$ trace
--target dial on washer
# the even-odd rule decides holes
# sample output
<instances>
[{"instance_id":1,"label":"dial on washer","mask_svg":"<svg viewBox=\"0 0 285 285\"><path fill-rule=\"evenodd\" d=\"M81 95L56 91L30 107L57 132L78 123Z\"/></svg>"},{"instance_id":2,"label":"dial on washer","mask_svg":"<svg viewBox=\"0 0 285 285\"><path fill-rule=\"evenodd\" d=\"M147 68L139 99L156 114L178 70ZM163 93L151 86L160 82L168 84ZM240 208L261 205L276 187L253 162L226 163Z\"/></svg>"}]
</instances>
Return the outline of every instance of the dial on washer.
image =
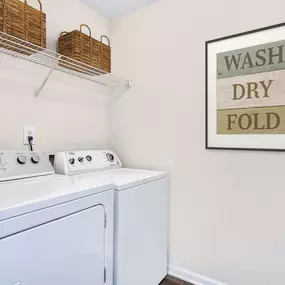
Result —
<instances>
[{"instance_id":1,"label":"dial on washer","mask_svg":"<svg viewBox=\"0 0 285 285\"><path fill-rule=\"evenodd\" d=\"M113 162L114 160L114 155L110 153L107 153L106 156L108 160L108 161Z\"/></svg>"},{"instance_id":2,"label":"dial on washer","mask_svg":"<svg viewBox=\"0 0 285 285\"><path fill-rule=\"evenodd\" d=\"M27 160L27 159L24 155L20 155L17 159L18 163L21 164L25 164Z\"/></svg>"},{"instance_id":3,"label":"dial on washer","mask_svg":"<svg viewBox=\"0 0 285 285\"><path fill-rule=\"evenodd\" d=\"M92 157L89 155L87 155L86 158L87 161L90 162L92 161Z\"/></svg>"},{"instance_id":4,"label":"dial on washer","mask_svg":"<svg viewBox=\"0 0 285 285\"><path fill-rule=\"evenodd\" d=\"M38 155L34 155L31 157L31 161L35 164L38 164L40 161L40 157Z\"/></svg>"}]
</instances>

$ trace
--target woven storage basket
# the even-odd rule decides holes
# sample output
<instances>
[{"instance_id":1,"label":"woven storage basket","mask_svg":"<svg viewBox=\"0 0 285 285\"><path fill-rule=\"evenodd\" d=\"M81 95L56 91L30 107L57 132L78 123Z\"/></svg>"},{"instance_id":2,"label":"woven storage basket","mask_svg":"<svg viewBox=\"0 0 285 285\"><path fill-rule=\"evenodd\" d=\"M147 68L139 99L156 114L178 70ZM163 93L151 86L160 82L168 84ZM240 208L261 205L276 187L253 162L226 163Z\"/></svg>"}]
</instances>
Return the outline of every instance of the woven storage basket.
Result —
<instances>
[{"instance_id":1,"label":"woven storage basket","mask_svg":"<svg viewBox=\"0 0 285 285\"><path fill-rule=\"evenodd\" d=\"M62 55L84 63L91 66L95 67L107 72L111 72L111 53L110 42L107 36L103 36L101 38L101 42L93 38L92 37L91 29L86 25L82 24L79 31L75 30L71 32L62 32L58 40L58 52ZM82 31L83 27L86 27L89 31L89 35L84 34ZM105 45L102 41L106 37L108 41L108 45ZM65 67L73 69L67 66Z\"/></svg>"},{"instance_id":2,"label":"woven storage basket","mask_svg":"<svg viewBox=\"0 0 285 285\"><path fill-rule=\"evenodd\" d=\"M42 3L38 0L40 7L40 11L28 5L26 0L23 3L19 0L0 0L0 29L1 31L39 46L45 49L46 45L46 15L42 11ZM5 44L5 48L17 51L17 48L7 47ZM27 53L34 53L29 49L27 48ZM13 46L17 47L17 45L10 44Z\"/></svg>"}]
</instances>

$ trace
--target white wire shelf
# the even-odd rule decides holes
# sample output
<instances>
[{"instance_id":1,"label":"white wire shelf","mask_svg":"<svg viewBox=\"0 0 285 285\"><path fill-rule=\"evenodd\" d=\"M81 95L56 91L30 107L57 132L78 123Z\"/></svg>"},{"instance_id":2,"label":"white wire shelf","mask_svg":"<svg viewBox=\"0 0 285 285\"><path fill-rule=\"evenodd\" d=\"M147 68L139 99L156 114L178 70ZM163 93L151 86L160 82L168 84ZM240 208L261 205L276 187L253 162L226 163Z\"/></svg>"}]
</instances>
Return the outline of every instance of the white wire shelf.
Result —
<instances>
[{"instance_id":1,"label":"white wire shelf","mask_svg":"<svg viewBox=\"0 0 285 285\"><path fill-rule=\"evenodd\" d=\"M86 64L67 57L50 50L43 48L21 39L0 31L0 52L18 58L47 67L51 69L47 77L40 88L36 93L37 97L47 82L53 71L56 70L91 81L107 87L113 87L122 86L129 87L133 84L130 80L126 80L104 71Z\"/></svg>"}]
</instances>

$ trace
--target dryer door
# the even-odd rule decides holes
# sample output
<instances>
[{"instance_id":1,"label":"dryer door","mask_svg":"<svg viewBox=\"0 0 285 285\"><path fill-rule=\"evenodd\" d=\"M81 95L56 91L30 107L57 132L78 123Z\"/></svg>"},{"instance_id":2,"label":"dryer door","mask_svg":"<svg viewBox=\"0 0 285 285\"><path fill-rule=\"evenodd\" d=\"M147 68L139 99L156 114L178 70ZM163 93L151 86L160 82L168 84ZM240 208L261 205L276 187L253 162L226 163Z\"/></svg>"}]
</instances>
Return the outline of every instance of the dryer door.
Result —
<instances>
[{"instance_id":1,"label":"dryer door","mask_svg":"<svg viewBox=\"0 0 285 285\"><path fill-rule=\"evenodd\" d=\"M104 285L105 249L105 211L103 206L99 205L94 207L74 213L70 215L41 225L6 238L0 239L0 281L1 285L88 285Z\"/></svg>"}]
</instances>

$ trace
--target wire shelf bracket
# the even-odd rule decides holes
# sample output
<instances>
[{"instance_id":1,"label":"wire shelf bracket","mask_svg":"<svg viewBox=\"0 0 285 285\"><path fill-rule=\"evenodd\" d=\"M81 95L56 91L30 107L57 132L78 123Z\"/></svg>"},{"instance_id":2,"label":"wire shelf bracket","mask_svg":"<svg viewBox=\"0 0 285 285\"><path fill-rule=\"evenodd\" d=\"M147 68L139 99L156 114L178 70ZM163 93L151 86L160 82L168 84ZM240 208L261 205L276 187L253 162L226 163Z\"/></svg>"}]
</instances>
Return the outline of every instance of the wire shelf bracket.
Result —
<instances>
[{"instance_id":1,"label":"wire shelf bracket","mask_svg":"<svg viewBox=\"0 0 285 285\"><path fill-rule=\"evenodd\" d=\"M130 88L132 85L132 81L124 79L89 65L70 58L59 54L48 49L43 48L31 43L0 31L0 53L11 55L15 58L19 58L37 64L50 68L49 72L39 88L35 92L35 96L37 99L55 70L79 77L86 80L91 81L109 88L121 87Z\"/></svg>"},{"instance_id":2,"label":"wire shelf bracket","mask_svg":"<svg viewBox=\"0 0 285 285\"><path fill-rule=\"evenodd\" d=\"M56 67L55 64L50 70L48 74L39 88L35 91L35 95L36 99L37 99L47 83L50 78Z\"/></svg>"}]
</instances>

